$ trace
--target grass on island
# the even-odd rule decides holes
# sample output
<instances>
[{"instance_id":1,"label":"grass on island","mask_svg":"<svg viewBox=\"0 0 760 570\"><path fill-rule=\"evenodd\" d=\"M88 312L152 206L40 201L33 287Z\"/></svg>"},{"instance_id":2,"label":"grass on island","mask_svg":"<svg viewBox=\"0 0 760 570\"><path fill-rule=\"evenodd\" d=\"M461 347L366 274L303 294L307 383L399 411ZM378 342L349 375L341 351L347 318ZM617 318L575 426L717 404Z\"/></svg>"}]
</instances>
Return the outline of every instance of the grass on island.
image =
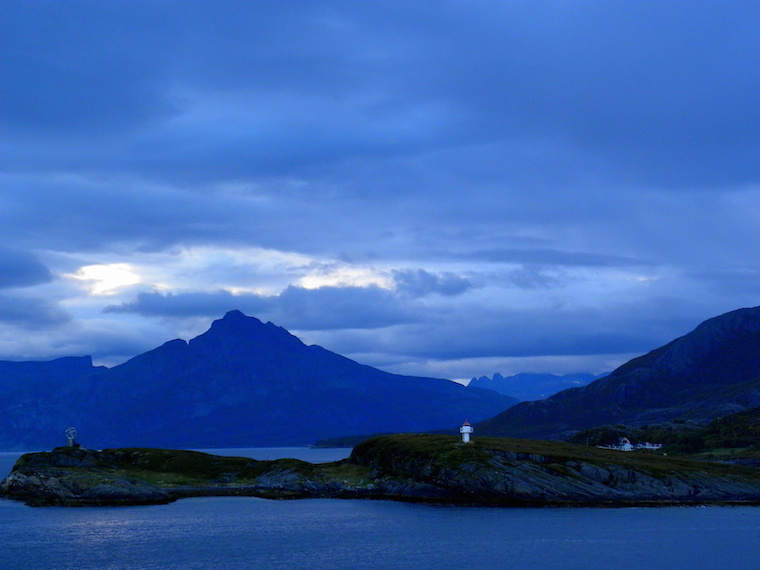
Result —
<instances>
[{"instance_id":1,"label":"grass on island","mask_svg":"<svg viewBox=\"0 0 760 570\"><path fill-rule=\"evenodd\" d=\"M570 461L580 461L599 466L616 465L633 470L646 472L654 476L665 476L680 473L703 473L713 475L733 475L760 481L760 470L751 468L697 460L684 457L670 457L648 450L625 452L555 441L508 438L474 437L469 444L463 444L458 436L401 434L372 438L358 445L354 450L354 455L368 461L374 460L391 467L396 459L404 457L433 462L439 468L458 468L468 463L485 463L495 454L517 454L519 459L533 459L548 464L561 466Z\"/></svg>"},{"instance_id":2,"label":"grass on island","mask_svg":"<svg viewBox=\"0 0 760 570\"><path fill-rule=\"evenodd\" d=\"M118 478L144 482L164 488L203 486L238 486L253 485L260 476L280 472L293 472L303 479L316 481L339 480L351 485L359 484L367 479L367 470L344 460L332 463L314 464L291 458L272 460L256 460L251 458L219 456L195 451L147 448L121 448L98 451L95 459L80 466L59 466L55 470L65 470L70 476L75 475L81 486L85 487ZM19 469L34 472L38 465L47 467L51 452L24 455L16 462ZM57 448L56 453L78 453L72 448Z\"/></svg>"},{"instance_id":3,"label":"grass on island","mask_svg":"<svg viewBox=\"0 0 760 570\"><path fill-rule=\"evenodd\" d=\"M194 451L134 448L103 450L91 463L76 467L55 467L77 476L82 485L115 478L143 481L163 488L205 486L233 487L255 484L262 475L291 472L301 481L327 482L340 481L350 486L359 486L371 481L371 470L378 470L386 475L424 477L426 472L454 469L488 467L496 455L501 464L524 460L537 462L559 473L574 474L567 463L573 461L604 467L614 465L635 471L645 472L655 477L696 474L737 477L743 480L760 483L760 469L678 457L672 457L649 451L622 452L563 442L506 438L476 437L465 445L458 436L410 434L371 437L357 445L349 459L331 463L312 464L295 459L262 461L241 457L222 457ZM19 461L19 468L34 472L36 461L45 466L50 453L24 455ZM76 453L60 447L57 452Z\"/></svg>"}]
</instances>

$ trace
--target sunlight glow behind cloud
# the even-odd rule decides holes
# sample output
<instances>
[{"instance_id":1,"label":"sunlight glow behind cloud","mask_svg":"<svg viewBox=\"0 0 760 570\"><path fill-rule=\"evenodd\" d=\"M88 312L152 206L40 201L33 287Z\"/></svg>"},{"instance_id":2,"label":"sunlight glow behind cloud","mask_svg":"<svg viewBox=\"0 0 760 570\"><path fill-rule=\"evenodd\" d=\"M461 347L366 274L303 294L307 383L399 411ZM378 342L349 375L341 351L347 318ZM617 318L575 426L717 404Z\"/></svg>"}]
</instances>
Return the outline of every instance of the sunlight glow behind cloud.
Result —
<instances>
[{"instance_id":1,"label":"sunlight glow behind cloud","mask_svg":"<svg viewBox=\"0 0 760 570\"><path fill-rule=\"evenodd\" d=\"M129 264L123 263L115 263L113 264L106 264L92 265L81 267L76 273L66 275L66 277L83 282L91 295L98 296L110 296L118 293L125 288L141 283L141 278Z\"/></svg>"},{"instance_id":2,"label":"sunlight glow behind cloud","mask_svg":"<svg viewBox=\"0 0 760 570\"><path fill-rule=\"evenodd\" d=\"M328 267L300 278L295 284L305 289L316 289L326 287L364 287L375 286L389 290L394 288L393 280L387 275L370 268L356 266L342 265L337 267Z\"/></svg>"}]
</instances>

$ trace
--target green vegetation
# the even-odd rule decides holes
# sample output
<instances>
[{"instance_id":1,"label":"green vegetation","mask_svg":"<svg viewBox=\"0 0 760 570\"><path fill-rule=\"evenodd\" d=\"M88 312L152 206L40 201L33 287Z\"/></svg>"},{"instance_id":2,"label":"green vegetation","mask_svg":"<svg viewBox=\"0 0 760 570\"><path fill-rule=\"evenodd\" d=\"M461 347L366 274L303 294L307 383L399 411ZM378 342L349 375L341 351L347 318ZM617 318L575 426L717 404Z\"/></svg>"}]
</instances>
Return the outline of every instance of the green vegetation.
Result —
<instances>
[{"instance_id":1,"label":"green vegetation","mask_svg":"<svg viewBox=\"0 0 760 570\"><path fill-rule=\"evenodd\" d=\"M705 447L712 448L754 448L760 452L760 407L758 407L717 419L712 422L700 432L705 441Z\"/></svg>"},{"instance_id":2,"label":"green vegetation","mask_svg":"<svg viewBox=\"0 0 760 570\"><path fill-rule=\"evenodd\" d=\"M582 461L589 464L604 467L612 464L633 470L643 471L655 475L701 472L711 474L725 474L728 466L698 461L683 457L674 457L651 453L626 453L558 441L483 437L475 438L468 444L462 444L458 437L452 436L403 434L369 439L355 447L350 460L372 466L383 466L388 472L401 471L394 468L417 463L430 465L432 470L465 468L469 464L487 463L495 454L512 458L516 460L533 459L545 465L564 465L572 461ZM760 482L760 471L748 473Z\"/></svg>"},{"instance_id":3,"label":"green vegetation","mask_svg":"<svg viewBox=\"0 0 760 570\"><path fill-rule=\"evenodd\" d=\"M255 485L262 476L279 475L289 473L297 480L323 482L333 480L356 483L366 478L366 471L345 461L323 464L313 464L295 459L281 459L270 461L262 461L241 457L222 457L194 451L138 448L108 449L98 452L88 450L62 447L50 452L27 454L18 459L14 470L25 473L47 472L57 476L65 475L79 491L90 489L97 485L108 484L118 480L144 483L171 491L179 491L187 487L212 487L221 491L227 488L237 488Z\"/></svg>"},{"instance_id":4,"label":"green vegetation","mask_svg":"<svg viewBox=\"0 0 760 570\"><path fill-rule=\"evenodd\" d=\"M0 486L2 495L41 505L103 505L154 504L191 496L243 495L282 499L312 497L368 498L501 505L612 505L704 503L726 502L756 504L760 499L760 469L647 453L624 453L564 442L480 437L465 445L457 436L401 434L369 438L355 447L350 458L333 463L313 464L294 459L262 461L238 457L223 457L190 451L133 448L98 451L61 447L49 453L25 454Z\"/></svg>"},{"instance_id":5,"label":"green vegetation","mask_svg":"<svg viewBox=\"0 0 760 570\"><path fill-rule=\"evenodd\" d=\"M623 425L601 426L582 431L567 441L592 446L616 443L620 437L626 437L634 443L646 441L665 444L660 453L687 455L696 455L717 457L738 456L760 458L760 408L754 408L737 413L728 415L714 420L706 426L700 426L676 420L668 424L652 426L628 427Z\"/></svg>"}]
</instances>

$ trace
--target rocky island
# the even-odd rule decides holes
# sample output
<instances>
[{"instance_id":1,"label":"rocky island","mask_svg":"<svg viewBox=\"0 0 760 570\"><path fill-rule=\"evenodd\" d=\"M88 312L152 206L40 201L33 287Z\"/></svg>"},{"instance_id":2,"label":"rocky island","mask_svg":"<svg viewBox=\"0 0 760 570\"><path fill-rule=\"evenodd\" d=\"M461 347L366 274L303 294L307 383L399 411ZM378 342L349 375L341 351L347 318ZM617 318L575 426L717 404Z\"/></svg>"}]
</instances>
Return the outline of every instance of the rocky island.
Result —
<instances>
[{"instance_id":1,"label":"rocky island","mask_svg":"<svg viewBox=\"0 0 760 570\"><path fill-rule=\"evenodd\" d=\"M60 505L64 506L161 504L192 496L249 496L279 499L331 497L336 498L362 498L504 506L614 506L698 504L760 504L760 469L670 457L649 453L628 453L558 442L504 438L480 438L465 445L454 436L401 434L371 438L357 445L348 459L332 463L312 464L294 459L263 461L248 458L216 456L194 451L134 448L95 450L65 446L49 452L29 453L20 458L7 478L0 483L0 496L20 500L35 506Z\"/></svg>"}]
</instances>

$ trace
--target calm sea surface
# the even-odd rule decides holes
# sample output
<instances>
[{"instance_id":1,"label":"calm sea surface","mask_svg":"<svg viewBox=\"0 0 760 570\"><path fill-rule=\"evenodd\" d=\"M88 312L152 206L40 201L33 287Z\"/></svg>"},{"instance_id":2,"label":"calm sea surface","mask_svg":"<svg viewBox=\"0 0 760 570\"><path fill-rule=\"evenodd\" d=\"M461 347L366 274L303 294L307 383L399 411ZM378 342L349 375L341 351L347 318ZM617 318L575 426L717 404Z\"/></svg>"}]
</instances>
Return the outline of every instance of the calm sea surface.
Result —
<instances>
[{"instance_id":1,"label":"calm sea surface","mask_svg":"<svg viewBox=\"0 0 760 570\"><path fill-rule=\"evenodd\" d=\"M0 569L233 569L254 568L297 569L375 568L382 569L425 568L448 569L497 568L606 569L760 569L760 507L582 509L578 508L515 509L418 505L381 501L319 499L284 501L229 497L187 499L160 506L109 508L33 508L0 498ZM350 450L320 450L301 448L207 450L220 454L272 459L289 456L316 462L344 458ZM0 453L0 477L6 475L19 453Z\"/></svg>"}]
</instances>

